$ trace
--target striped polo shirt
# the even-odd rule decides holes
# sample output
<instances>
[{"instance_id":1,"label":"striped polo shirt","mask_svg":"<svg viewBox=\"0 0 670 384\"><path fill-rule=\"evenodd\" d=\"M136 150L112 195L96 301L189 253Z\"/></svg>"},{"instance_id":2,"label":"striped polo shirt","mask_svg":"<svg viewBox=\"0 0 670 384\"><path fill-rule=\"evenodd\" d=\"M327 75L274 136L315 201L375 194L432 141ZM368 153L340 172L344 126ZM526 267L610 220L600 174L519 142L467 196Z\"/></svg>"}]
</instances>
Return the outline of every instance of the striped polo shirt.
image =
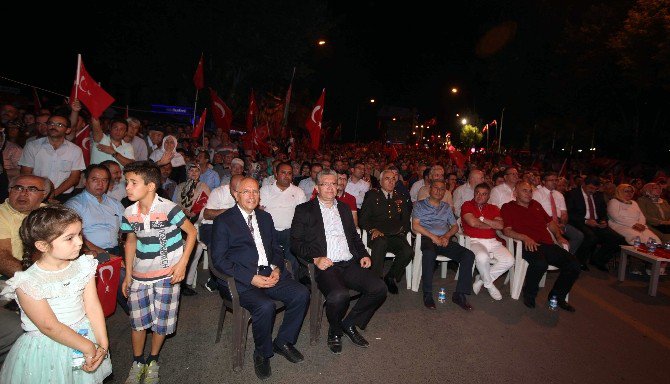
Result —
<instances>
[{"instance_id":1,"label":"striped polo shirt","mask_svg":"<svg viewBox=\"0 0 670 384\"><path fill-rule=\"evenodd\" d=\"M183 252L183 242L180 228L186 219L182 210L173 202L156 195L149 211L146 215L139 212L139 201L126 208L120 230L125 233L133 233L137 236L136 252L133 265L133 279L141 283L150 283L172 277L168 273L169 269L179 261Z\"/></svg>"}]
</instances>

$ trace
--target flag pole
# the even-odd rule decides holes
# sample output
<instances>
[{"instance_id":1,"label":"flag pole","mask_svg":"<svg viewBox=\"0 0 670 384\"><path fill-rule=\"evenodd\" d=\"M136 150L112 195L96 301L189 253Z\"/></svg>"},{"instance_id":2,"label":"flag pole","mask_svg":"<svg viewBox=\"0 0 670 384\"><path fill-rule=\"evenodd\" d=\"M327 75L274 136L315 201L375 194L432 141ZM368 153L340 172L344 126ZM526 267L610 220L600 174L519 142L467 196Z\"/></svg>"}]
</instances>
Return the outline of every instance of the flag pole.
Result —
<instances>
[{"instance_id":1,"label":"flag pole","mask_svg":"<svg viewBox=\"0 0 670 384\"><path fill-rule=\"evenodd\" d=\"M80 78L81 60L82 62L81 54L78 54L77 66L75 84L75 94L74 96L76 100L78 97L78 91ZM74 100L69 101L72 103L73 101Z\"/></svg>"}]
</instances>

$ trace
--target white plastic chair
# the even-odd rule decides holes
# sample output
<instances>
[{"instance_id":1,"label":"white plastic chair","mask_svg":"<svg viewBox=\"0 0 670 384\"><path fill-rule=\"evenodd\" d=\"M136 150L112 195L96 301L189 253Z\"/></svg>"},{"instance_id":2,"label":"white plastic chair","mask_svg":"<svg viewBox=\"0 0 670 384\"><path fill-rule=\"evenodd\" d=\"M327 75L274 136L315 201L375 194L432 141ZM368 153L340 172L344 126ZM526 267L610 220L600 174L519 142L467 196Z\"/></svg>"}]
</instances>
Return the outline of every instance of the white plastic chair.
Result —
<instances>
[{"instance_id":1,"label":"white plastic chair","mask_svg":"<svg viewBox=\"0 0 670 384\"><path fill-rule=\"evenodd\" d=\"M406 268L405 276L407 284L407 289L412 289L413 273L412 274L413 268L413 261L410 261ZM371 253L371 249L368 245L368 232L360 227L359 229L363 243L369 253ZM387 252L385 258L386 259L391 259L395 258L395 254L391 253L392 252ZM411 232L407 232L407 242L411 247Z\"/></svg>"},{"instance_id":2,"label":"white plastic chair","mask_svg":"<svg viewBox=\"0 0 670 384\"><path fill-rule=\"evenodd\" d=\"M185 283L191 286L195 289L197 284L197 272L198 264L200 259L204 254L203 265L203 269L208 270L208 249L206 244L200 240L200 223L196 222L195 226L197 235L196 246L195 252L189 269Z\"/></svg>"},{"instance_id":3,"label":"white plastic chair","mask_svg":"<svg viewBox=\"0 0 670 384\"><path fill-rule=\"evenodd\" d=\"M418 292L419 287L422 274L422 259L423 255L420 247L422 235L417 233L414 246L414 258L412 264L412 284L411 288L413 292ZM437 255L436 261L441 262L441 278L446 278L447 274L447 262L452 259L442 255ZM458 271L456 274L456 280L458 275Z\"/></svg>"}]
</instances>

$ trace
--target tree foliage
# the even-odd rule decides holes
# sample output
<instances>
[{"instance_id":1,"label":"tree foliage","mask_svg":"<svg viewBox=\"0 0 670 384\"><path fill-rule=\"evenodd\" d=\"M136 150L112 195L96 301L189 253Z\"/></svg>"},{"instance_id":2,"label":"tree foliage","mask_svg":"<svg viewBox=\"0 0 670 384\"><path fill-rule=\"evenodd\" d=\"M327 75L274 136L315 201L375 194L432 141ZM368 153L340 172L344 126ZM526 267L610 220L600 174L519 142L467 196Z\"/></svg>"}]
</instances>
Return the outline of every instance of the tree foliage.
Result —
<instances>
[{"instance_id":1,"label":"tree foliage","mask_svg":"<svg viewBox=\"0 0 670 384\"><path fill-rule=\"evenodd\" d=\"M468 124L461 129L460 136L460 140L465 148L470 148L478 144L482 140L483 136L482 132L476 127Z\"/></svg>"}]
</instances>

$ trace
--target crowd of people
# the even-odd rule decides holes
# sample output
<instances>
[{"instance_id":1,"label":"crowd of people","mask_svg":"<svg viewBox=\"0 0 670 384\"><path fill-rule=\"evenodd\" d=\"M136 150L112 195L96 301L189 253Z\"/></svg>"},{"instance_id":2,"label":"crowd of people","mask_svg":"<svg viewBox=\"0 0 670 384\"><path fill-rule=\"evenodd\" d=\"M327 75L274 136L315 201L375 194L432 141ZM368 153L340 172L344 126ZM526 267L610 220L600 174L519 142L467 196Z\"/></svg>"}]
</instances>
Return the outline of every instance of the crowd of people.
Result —
<instances>
[{"instance_id":1,"label":"crowd of people","mask_svg":"<svg viewBox=\"0 0 670 384\"><path fill-rule=\"evenodd\" d=\"M459 265L457 285L451 300L463 310L473 310L467 296L485 289L494 301L503 299L495 281L515 264L502 238L521 241L528 266L523 289L523 305L535 309L540 280L550 264L561 271L547 298L553 308L576 312L566 298L580 274L594 268L604 272L622 244L670 241L670 208L667 181L662 169L643 180L623 171L616 173L543 159L519 163L509 156L474 155L463 163L443 150L423 150L411 145L390 150L382 143L323 144L316 152L290 138L270 138L263 150L219 129L192 140L190 126L125 119L94 118L75 100L72 105L32 114L8 103L0 108L0 166L0 284L4 296L11 300L1 312L0 352L4 361L0 382L15 383L53 381L67 383L101 382L111 371L105 323L95 289L94 277L98 259L108 255L124 258L118 301L130 319L133 356L127 383L155 383L159 381L159 355L167 336L175 331L180 297L199 294L194 275L200 261L191 257L198 237L208 246L215 268L234 278L241 305L251 313L255 348L253 357L256 376L262 379L271 377L270 358L276 353L296 364L305 358L295 346L309 303L311 281L306 264L315 264L315 283L326 299L327 345L332 354L341 354L344 335L363 349L370 344L361 333L390 294L398 294L398 285L414 255L413 242L420 242L423 303L428 310L436 309L432 283L437 255L445 255ZM228 298L232 294L226 281L210 277L204 288ZM274 300L284 301L286 311L275 340L271 339L275 313ZM145 357L144 349L148 329L152 330L149 356ZM470 238L466 247L453 240L458 233ZM350 308L349 289L362 293ZM632 273L644 274L644 264L632 265ZM81 351L81 361L72 359L71 350ZM385 266L387 253L396 256Z\"/></svg>"}]
</instances>

